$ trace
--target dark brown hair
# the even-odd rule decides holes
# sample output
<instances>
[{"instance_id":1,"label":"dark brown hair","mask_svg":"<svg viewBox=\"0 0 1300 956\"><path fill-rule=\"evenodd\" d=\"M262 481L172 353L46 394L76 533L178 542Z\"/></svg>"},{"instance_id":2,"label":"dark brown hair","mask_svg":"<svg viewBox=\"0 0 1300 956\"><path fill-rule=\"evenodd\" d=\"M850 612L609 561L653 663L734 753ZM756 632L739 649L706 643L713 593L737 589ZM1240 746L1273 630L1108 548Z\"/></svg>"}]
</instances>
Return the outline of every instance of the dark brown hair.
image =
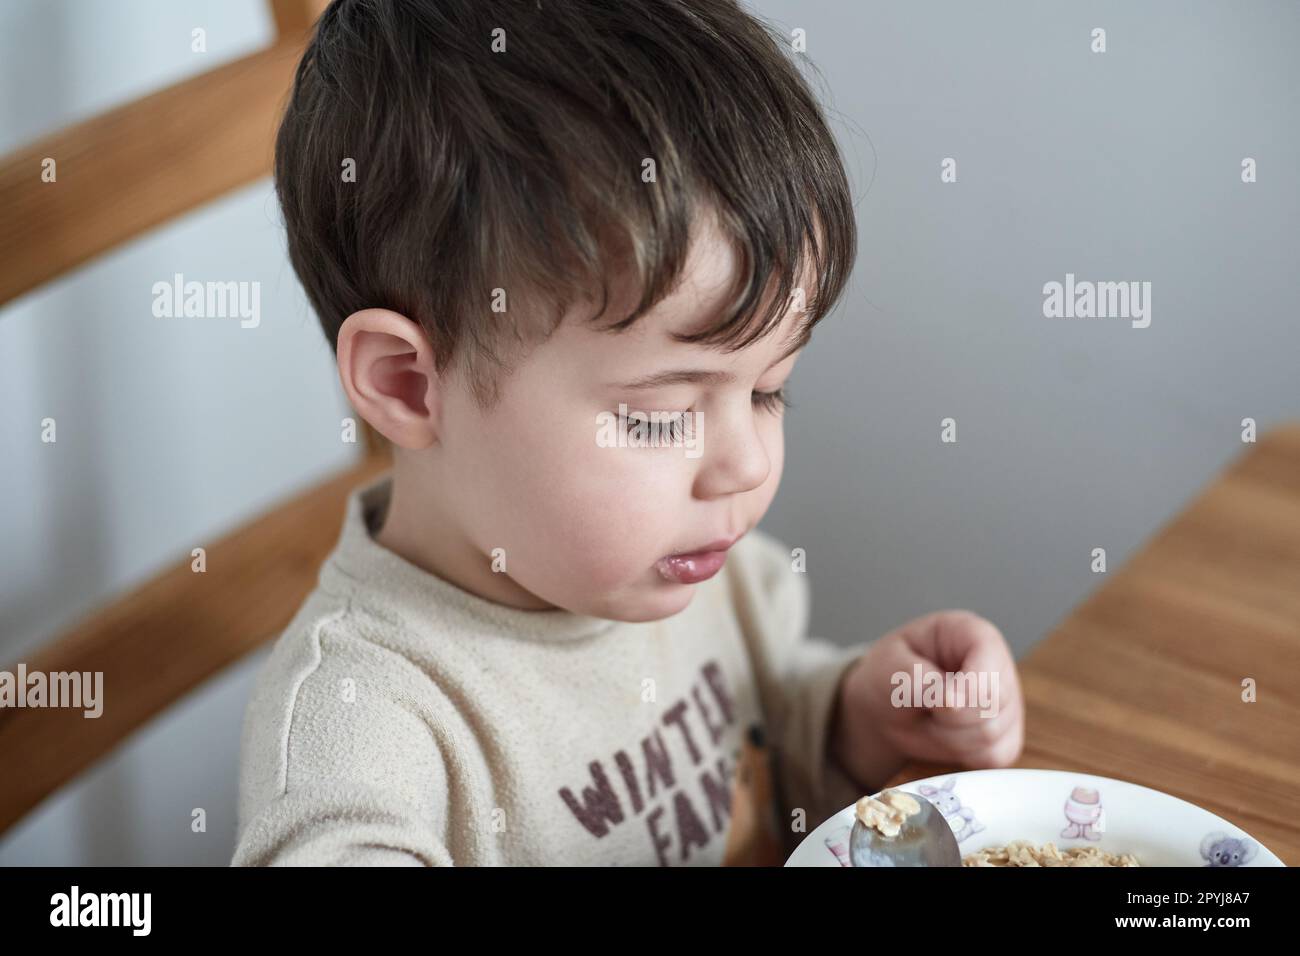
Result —
<instances>
[{"instance_id":1,"label":"dark brown hair","mask_svg":"<svg viewBox=\"0 0 1300 956\"><path fill-rule=\"evenodd\" d=\"M677 339L735 351L763 336L779 323L809 262L816 288L804 291L810 329L838 300L856 255L856 230L850 191L835 142L810 89L784 48L791 40L729 0L336 0L324 12L300 63L276 144L275 175L292 263L335 351L339 327L350 313L368 307L390 308L417 321L429 336L439 372L458 358L480 406L495 403L504 332L525 341L524 325L547 336L572 304L600 289L598 317L606 312L611 278L629 275L640 302L606 329L626 329L667 294L679 279L698 212L708 207L735 248L739 267L734 305L708 327ZM492 310L495 289L509 290L508 318ZM646 160L654 160L655 182L642 181ZM355 182L344 181L344 161L355 161Z\"/></svg>"}]
</instances>

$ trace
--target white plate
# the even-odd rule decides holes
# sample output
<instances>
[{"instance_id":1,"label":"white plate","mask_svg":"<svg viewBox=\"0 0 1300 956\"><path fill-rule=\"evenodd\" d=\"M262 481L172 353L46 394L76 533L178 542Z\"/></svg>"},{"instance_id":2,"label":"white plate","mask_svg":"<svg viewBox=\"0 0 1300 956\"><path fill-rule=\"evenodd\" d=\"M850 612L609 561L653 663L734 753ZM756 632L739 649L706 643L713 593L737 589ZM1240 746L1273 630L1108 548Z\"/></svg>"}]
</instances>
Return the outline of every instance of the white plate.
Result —
<instances>
[{"instance_id":1,"label":"white plate","mask_svg":"<svg viewBox=\"0 0 1300 956\"><path fill-rule=\"evenodd\" d=\"M1133 854L1141 866L1206 866L1213 865L1285 866L1278 857L1238 827L1200 807L1157 790L1114 779L1064 771L1029 769L997 769L961 772L905 783L896 789L926 797L945 814L964 855L1020 839L1039 845L1052 841L1059 849L1091 845L1112 853ZM792 853L785 866L849 866L847 847L855 810L850 805L814 829Z\"/></svg>"}]
</instances>

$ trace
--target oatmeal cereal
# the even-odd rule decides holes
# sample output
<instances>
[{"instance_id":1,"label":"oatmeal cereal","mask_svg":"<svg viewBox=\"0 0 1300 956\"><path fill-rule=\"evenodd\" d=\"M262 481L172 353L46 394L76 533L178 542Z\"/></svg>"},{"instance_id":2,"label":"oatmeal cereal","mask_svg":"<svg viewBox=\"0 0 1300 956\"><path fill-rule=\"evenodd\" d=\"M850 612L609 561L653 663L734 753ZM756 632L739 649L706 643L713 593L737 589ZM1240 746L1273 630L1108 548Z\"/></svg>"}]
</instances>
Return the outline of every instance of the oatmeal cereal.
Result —
<instances>
[{"instance_id":1,"label":"oatmeal cereal","mask_svg":"<svg viewBox=\"0 0 1300 956\"><path fill-rule=\"evenodd\" d=\"M1132 854L1113 854L1092 846L1071 847L1061 851L1051 841L1039 847L1027 841L1011 841L1006 846L989 848L964 856L962 865L971 867L992 866L1032 867L1039 866L1141 866Z\"/></svg>"},{"instance_id":2,"label":"oatmeal cereal","mask_svg":"<svg viewBox=\"0 0 1300 956\"><path fill-rule=\"evenodd\" d=\"M874 828L885 837L892 837L897 835L906 819L920 811L920 804L911 796L899 790L887 790L881 793L882 799L878 800L869 795L861 798L855 806L856 817L864 826Z\"/></svg>"}]
</instances>

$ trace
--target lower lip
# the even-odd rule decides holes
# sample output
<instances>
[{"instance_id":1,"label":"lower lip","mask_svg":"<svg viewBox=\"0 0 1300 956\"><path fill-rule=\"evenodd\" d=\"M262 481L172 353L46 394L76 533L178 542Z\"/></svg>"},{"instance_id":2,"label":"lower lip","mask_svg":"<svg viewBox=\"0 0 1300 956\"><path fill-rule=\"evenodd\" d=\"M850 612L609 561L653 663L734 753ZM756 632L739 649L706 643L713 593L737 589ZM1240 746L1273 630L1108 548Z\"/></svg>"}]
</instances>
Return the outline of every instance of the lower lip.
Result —
<instances>
[{"instance_id":1,"label":"lower lip","mask_svg":"<svg viewBox=\"0 0 1300 956\"><path fill-rule=\"evenodd\" d=\"M713 577L722 567L725 562L728 551L722 550L670 556L660 559L656 566L661 576L670 581L681 584L695 584Z\"/></svg>"}]
</instances>

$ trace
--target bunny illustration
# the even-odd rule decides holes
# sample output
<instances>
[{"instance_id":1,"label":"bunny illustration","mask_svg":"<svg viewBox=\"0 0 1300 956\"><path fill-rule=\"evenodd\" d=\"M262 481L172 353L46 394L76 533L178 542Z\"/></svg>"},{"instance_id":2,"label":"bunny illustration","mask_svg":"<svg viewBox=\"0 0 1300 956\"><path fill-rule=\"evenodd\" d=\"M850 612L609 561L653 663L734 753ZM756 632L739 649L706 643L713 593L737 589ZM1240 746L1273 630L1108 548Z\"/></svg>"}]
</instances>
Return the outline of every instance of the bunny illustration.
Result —
<instances>
[{"instance_id":1,"label":"bunny illustration","mask_svg":"<svg viewBox=\"0 0 1300 956\"><path fill-rule=\"evenodd\" d=\"M924 783L918 788L921 795L925 797L939 809L951 828L958 843L972 835L985 829L984 825L977 820L973 810L963 806L960 799L954 792L955 779L950 779L939 788Z\"/></svg>"},{"instance_id":2,"label":"bunny illustration","mask_svg":"<svg viewBox=\"0 0 1300 956\"><path fill-rule=\"evenodd\" d=\"M1255 857L1258 851L1258 844L1247 838L1230 838L1225 833L1216 831L1206 835L1200 845L1200 855L1207 861L1206 865L1212 867L1234 867L1243 865Z\"/></svg>"},{"instance_id":3,"label":"bunny illustration","mask_svg":"<svg viewBox=\"0 0 1300 956\"><path fill-rule=\"evenodd\" d=\"M1071 793L1064 805L1064 811L1069 824L1061 833L1062 838L1081 838L1095 841L1101 839L1101 821L1104 813L1098 790L1085 787L1076 787Z\"/></svg>"}]
</instances>

